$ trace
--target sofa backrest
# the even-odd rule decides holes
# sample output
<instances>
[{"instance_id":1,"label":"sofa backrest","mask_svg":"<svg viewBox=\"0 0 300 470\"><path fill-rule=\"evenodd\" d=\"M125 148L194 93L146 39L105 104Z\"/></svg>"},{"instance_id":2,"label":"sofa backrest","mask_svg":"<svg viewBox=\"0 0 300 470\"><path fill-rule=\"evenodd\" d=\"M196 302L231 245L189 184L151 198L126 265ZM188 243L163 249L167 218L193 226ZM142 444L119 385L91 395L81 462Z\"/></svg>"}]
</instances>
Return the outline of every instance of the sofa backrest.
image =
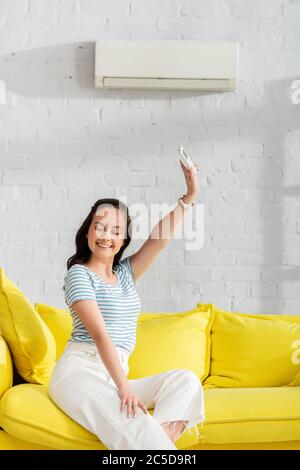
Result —
<instances>
[{"instance_id":1,"label":"sofa backrest","mask_svg":"<svg viewBox=\"0 0 300 470\"><path fill-rule=\"evenodd\" d=\"M242 313L236 312L237 314L242 315L248 316L253 318L270 319L277 319L287 321L291 323L295 323L300 324L300 313L299 311L299 315L279 314L254 314Z\"/></svg>"}]
</instances>

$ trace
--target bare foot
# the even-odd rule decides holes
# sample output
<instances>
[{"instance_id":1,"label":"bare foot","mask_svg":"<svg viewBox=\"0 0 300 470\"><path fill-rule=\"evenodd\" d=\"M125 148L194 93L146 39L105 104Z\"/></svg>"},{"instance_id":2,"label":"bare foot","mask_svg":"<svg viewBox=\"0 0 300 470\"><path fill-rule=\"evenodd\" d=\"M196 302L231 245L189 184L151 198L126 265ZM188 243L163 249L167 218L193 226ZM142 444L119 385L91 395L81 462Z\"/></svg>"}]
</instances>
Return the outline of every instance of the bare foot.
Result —
<instances>
[{"instance_id":1,"label":"bare foot","mask_svg":"<svg viewBox=\"0 0 300 470\"><path fill-rule=\"evenodd\" d=\"M169 421L162 423L161 424L161 425L167 434L170 439L171 439L174 444L182 434L183 433L185 428L188 421L184 420L179 420L181 421Z\"/></svg>"}]
</instances>

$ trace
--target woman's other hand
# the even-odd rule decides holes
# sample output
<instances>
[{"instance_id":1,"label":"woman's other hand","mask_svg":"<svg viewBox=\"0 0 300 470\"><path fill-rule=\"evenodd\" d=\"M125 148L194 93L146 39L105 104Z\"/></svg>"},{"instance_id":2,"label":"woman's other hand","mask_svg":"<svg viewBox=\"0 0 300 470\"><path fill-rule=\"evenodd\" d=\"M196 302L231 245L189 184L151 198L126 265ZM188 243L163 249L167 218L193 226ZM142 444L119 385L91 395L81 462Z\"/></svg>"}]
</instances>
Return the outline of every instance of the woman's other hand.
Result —
<instances>
[{"instance_id":1,"label":"woman's other hand","mask_svg":"<svg viewBox=\"0 0 300 470\"><path fill-rule=\"evenodd\" d=\"M129 385L125 385L124 387L118 389L118 396L120 397L121 401L121 407L120 412L122 413L124 411L126 404L127 406L127 416L128 418L132 417L136 418L137 407L139 407L143 410L145 414L148 414L147 408L132 391Z\"/></svg>"}]
</instances>

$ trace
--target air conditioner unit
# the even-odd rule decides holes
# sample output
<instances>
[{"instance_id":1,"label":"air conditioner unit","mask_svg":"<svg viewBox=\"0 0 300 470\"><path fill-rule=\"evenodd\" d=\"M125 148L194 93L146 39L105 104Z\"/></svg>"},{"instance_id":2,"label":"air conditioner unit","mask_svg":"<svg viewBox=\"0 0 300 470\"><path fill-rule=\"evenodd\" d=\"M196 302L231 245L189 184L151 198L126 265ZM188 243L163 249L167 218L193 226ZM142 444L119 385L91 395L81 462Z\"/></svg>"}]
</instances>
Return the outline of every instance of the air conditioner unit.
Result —
<instances>
[{"instance_id":1,"label":"air conditioner unit","mask_svg":"<svg viewBox=\"0 0 300 470\"><path fill-rule=\"evenodd\" d=\"M136 89L164 89L229 91L236 88L238 73L239 43L234 41L186 40L125 40L96 40L95 55L95 87L103 89L131 88Z\"/></svg>"}]
</instances>

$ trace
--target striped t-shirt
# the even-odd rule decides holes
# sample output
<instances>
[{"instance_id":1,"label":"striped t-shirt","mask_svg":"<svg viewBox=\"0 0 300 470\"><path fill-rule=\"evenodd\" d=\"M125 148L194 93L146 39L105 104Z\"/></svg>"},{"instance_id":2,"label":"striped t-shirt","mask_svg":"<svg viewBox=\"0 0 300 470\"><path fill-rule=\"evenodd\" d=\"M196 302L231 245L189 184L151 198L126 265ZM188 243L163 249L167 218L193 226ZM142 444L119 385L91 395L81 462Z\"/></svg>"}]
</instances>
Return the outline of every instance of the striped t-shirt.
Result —
<instances>
[{"instance_id":1,"label":"striped t-shirt","mask_svg":"<svg viewBox=\"0 0 300 470\"><path fill-rule=\"evenodd\" d=\"M83 342L94 343L93 339L89 334L84 325L76 313L72 308L72 303L76 301L85 299L90 300L96 300L105 323L107 331L115 345L125 349L127 353L131 354L135 347L136 341L136 332L137 318L140 312L141 303L135 287L135 283L132 270L130 256L127 256L116 265L113 270L118 276L117 284L113 285L108 284L97 274L82 264L74 264L68 271L64 279L65 284L63 286L65 301L69 308L73 321L73 328L69 341L79 341Z\"/></svg>"}]
</instances>

